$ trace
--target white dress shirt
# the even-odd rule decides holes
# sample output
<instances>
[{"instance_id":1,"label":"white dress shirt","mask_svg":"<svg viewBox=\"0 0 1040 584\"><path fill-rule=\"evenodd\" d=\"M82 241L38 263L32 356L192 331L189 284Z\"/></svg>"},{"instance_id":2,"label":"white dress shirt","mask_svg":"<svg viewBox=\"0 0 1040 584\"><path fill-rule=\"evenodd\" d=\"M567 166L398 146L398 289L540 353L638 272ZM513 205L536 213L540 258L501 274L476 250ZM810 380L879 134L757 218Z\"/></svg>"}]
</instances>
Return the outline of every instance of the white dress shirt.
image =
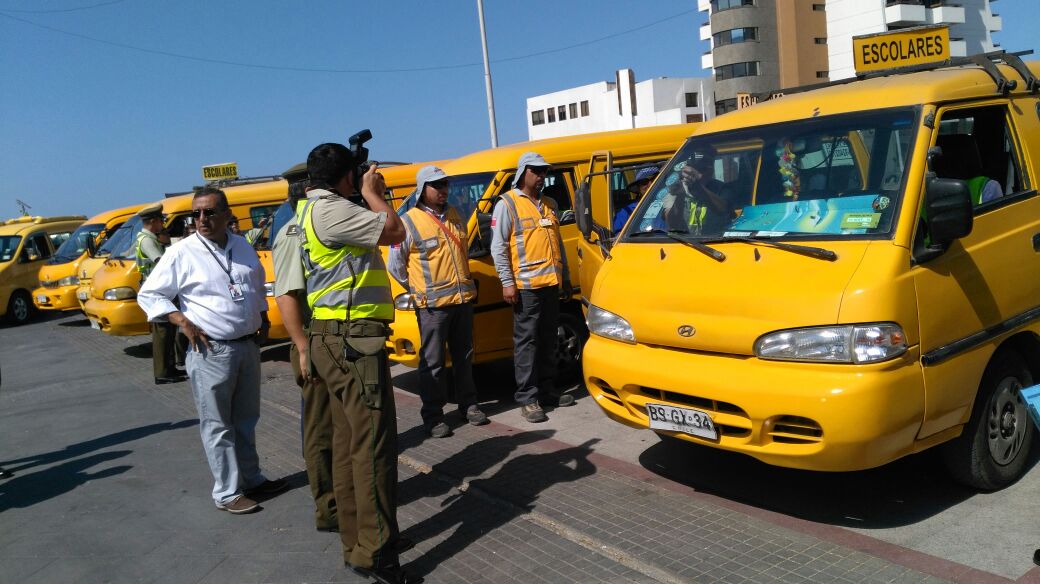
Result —
<instances>
[{"instance_id":1,"label":"white dress shirt","mask_svg":"<svg viewBox=\"0 0 1040 584\"><path fill-rule=\"evenodd\" d=\"M261 327L261 312L267 310L264 285L266 279L264 270L255 251L244 237L228 233L227 247L221 248L215 243L197 234L187 237L168 248L140 289L138 303L150 321L156 321L179 309L172 301L178 297L181 306L180 311L210 338L221 340L233 340L255 332ZM239 301L233 300L229 285L232 279L244 297Z\"/></svg>"}]
</instances>

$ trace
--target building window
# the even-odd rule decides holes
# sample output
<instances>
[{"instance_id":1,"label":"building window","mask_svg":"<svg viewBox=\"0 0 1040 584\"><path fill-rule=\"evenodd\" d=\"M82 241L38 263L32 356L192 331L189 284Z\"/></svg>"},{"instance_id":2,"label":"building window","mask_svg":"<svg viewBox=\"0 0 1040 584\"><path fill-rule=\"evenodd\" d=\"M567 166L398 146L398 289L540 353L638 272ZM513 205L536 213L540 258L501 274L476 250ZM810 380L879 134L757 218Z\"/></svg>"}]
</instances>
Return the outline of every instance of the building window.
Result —
<instances>
[{"instance_id":1,"label":"building window","mask_svg":"<svg viewBox=\"0 0 1040 584\"><path fill-rule=\"evenodd\" d=\"M713 44L715 47L757 40L757 33L758 29L754 27L748 28L739 28L722 31L713 35Z\"/></svg>"},{"instance_id":2,"label":"building window","mask_svg":"<svg viewBox=\"0 0 1040 584\"><path fill-rule=\"evenodd\" d=\"M686 107L698 107L698 93L694 92L686 92L685 95L685 103Z\"/></svg>"},{"instance_id":3,"label":"building window","mask_svg":"<svg viewBox=\"0 0 1040 584\"><path fill-rule=\"evenodd\" d=\"M752 0L711 0L711 12L713 13L740 7L745 6L753 6L755 2Z\"/></svg>"},{"instance_id":4,"label":"building window","mask_svg":"<svg viewBox=\"0 0 1040 584\"><path fill-rule=\"evenodd\" d=\"M715 68L715 76L716 80L722 80L752 76L756 76L760 74L759 62L740 62L721 66Z\"/></svg>"},{"instance_id":5,"label":"building window","mask_svg":"<svg viewBox=\"0 0 1040 584\"><path fill-rule=\"evenodd\" d=\"M567 119L567 115L566 106L561 105L557 107L558 120L563 121Z\"/></svg>"},{"instance_id":6,"label":"building window","mask_svg":"<svg viewBox=\"0 0 1040 584\"><path fill-rule=\"evenodd\" d=\"M824 37L816 37L814 40L815 44L820 45L826 45L828 40Z\"/></svg>"},{"instance_id":7,"label":"building window","mask_svg":"<svg viewBox=\"0 0 1040 584\"><path fill-rule=\"evenodd\" d=\"M589 116L589 103L587 100L580 102L580 112L582 117L586 117Z\"/></svg>"},{"instance_id":8,"label":"building window","mask_svg":"<svg viewBox=\"0 0 1040 584\"><path fill-rule=\"evenodd\" d=\"M543 110L537 110L531 112L532 125L541 125L545 123L544 114Z\"/></svg>"},{"instance_id":9,"label":"building window","mask_svg":"<svg viewBox=\"0 0 1040 584\"><path fill-rule=\"evenodd\" d=\"M577 108L577 103L570 103L568 109L570 118L573 119L578 117Z\"/></svg>"},{"instance_id":10,"label":"building window","mask_svg":"<svg viewBox=\"0 0 1040 584\"><path fill-rule=\"evenodd\" d=\"M827 79L829 76L829 71L816 71L816 77L820 79Z\"/></svg>"},{"instance_id":11,"label":"building window","mask_svg":"<svg viewBox=\"0 0 1040 584\"><path fill-rule=\"evenodd\" d=\"M550 124L556 121L555 110L553 107L550 107L546 109L547 116L547 120Z\"/></svg>"},{"instance_id":12,"label":"building window","mask_svg":"<svg viewBox=\"0 0 1040 584\"><path fill-rule=\"evenodd\" d=\"M737 110L737 101L735 97L731 99L727 99L719 100L715 102L716 110L716 115L721 115L733 111Z\"/></svg>"},{"instance_id":13,"label":"building window","mask_svg":"<svg viewBox=\"0 0 1040 584\"><path fill-rule=\"evenodd\" d=\"M687 123L696 123L703 122L703 114L687 114L685 118Z\"/></svg>"},{"instance_id":14,"label":"building window","mask_svg":"<svg viewBox=\"0 0 1040 584\"><path fill-rule=\"evenodd\" d=\"M812 10L814 11L818 11L822 12L825 11L825 4L814 3L812 6Z\"/></svg>"}]
</instances>

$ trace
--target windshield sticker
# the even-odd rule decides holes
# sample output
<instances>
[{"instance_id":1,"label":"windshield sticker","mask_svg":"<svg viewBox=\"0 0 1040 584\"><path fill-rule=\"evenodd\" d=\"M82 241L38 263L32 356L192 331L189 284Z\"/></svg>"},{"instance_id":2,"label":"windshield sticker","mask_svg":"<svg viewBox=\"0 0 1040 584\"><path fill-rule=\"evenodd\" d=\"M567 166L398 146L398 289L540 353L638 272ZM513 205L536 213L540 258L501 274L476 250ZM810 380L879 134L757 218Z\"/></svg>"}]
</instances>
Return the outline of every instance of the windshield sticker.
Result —
<instances>
[{"instance_id":1,"label":"windshield sticker","mask_svg":"<svg viewBox=\"0 0 1040 584\"><path fill-rule=\"evenodd\" d=\"M785 202L744 207L743 212L730 224L730 229L736 231L758 231L760 236L762 231L788 233L793 232L827 234L840 234L843 228L843 218L850 214L875 214L872 204L877 195L872 194L846 197ZM863 228L867 225L857 224L854 228Z\"/></svg>"},{"instance_id":2,"label":"windshield sticker","mask_svg":"<svg viewBox=\"0 0 1040 584\"><path fill-rule=\"evenodd\" d=\"M758 237L780 237L784 236L788 232L780 231L758 231L755 235Z\"/></svg>"},{"instance_id":3,"label":"windshield sticker","mask_svg":"<svg viewBox=\"0 0 1040 584\"><path fill-rule=\"evenodd\" d=\"M881 213L845 213L842 218L841 225L842 230L849 229L870 229L878 227L881 217Z\"/></svg>"},{"instance_id":4,"label":"windshield sticker","mask_svg":"<svg viewBox=\"0 0 1040 584\"><path fill-rule=\"evenodd\" d=\"M723 237L747 237L751 236L752 232L744 231L727 231L723 233Z\"/></svg>"},{"instance_id":5,"label":"windshield sticker","mask_svg":"<svg viewBox=\"0 0 1040 584\"><path fill-rule=\"evenodd\" d=\"M891 201L890 197L884 196L879 196L872 202L872 207L874 210L879 212L887 209Z\"/></svg>"}]
</instances>

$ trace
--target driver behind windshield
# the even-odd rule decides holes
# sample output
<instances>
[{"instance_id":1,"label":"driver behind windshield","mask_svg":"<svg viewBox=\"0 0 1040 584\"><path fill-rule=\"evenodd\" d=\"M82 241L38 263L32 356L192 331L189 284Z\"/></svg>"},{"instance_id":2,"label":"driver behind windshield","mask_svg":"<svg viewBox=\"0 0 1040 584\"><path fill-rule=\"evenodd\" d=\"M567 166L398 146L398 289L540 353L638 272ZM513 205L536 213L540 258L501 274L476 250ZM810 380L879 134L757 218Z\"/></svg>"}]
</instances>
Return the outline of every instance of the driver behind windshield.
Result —
<instances>
[{"instance_id":1,"label":"driver behind windshield","mask_svg":"<svg viewBox=\"0 0 1040 584\"><path fill-rule=\"evenodd\" d=\"M664 220L668 230L683 232L695 235L718 233L725 229L736 216L735 194L726 184L714 178L714 158L710 156L702 156L687 163L678 173L678 179L668 185L668 193L664 200Z\"/></svg>"}]
</instances>

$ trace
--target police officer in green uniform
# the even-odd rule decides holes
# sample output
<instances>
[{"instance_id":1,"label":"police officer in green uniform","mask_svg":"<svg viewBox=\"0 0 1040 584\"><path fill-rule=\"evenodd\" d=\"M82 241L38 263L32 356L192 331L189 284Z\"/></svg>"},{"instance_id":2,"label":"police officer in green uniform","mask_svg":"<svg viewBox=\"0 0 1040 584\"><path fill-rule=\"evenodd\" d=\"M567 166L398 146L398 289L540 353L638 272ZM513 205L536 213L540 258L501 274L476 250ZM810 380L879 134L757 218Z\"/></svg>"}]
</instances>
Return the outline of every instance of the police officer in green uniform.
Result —
<instances>
[{"instance_id":1,"label":"police officer in green uniform","mask_svg":"<svg viewBox=\"0 0 1040 584\"><path fill-rule=\"evenodd\" d=\"M143 283L165 251L165 245L158 239L164 228L162 206L158 203L140 209L137 214L142 219L142 229L137 236L135 248L136 263ZM176 341L177 327L167 322L152 322L151 326L154 381L157 385L182 381L184 377L175 369L176 353Z\"/></svg>"},{"instance_id":2,"label":"police officer in green uniform","mask_svg":"<svg viewBox=\"0 0 1040 584\"><path fill-rule=\"evenodd\" d=\"M303 252L307 297L312 314L309 347L315 370L328 386L333 424L333 476L339 528L346 565L357 573L382 583L401 584L423 581L402 571L397 555L409 544L400 539L396 516L397 450L396 411L385 344L394 313L388 274L378 246L399 243L406 237L403 223L384 200L385 184L374 163L363 177L361 194L368 209L347 200L353 194L357 167L351 151L341 144L326 143L313 148L306 161L311 187L306 201L298 205L297 222L303 233Z\"/></svg>"},{"instance_id":3,"label":"police officer in green uniform","mask_svg":"<svg viewBox=\"0 0 1040 584\"><path fill-rule=\"evenodd\" d=\"M301 256L301 231L294 217L283 225L274 236L272 253L275 276L274 295L286 329L292 341L290 359L297 385L301 388L302 402L302 437L306 471L316 509L315 516L316 529L320 531L338 531L338 521L332 472L332 447L333 431L329 394L322 378L313 373L307 332L310 322L310 312L306 298L306 283ZM307 173L306 164L301 162L281 175L289 182L287 206L295 212L299 202L306 198Z\"/></svg>"}]
</instances>

